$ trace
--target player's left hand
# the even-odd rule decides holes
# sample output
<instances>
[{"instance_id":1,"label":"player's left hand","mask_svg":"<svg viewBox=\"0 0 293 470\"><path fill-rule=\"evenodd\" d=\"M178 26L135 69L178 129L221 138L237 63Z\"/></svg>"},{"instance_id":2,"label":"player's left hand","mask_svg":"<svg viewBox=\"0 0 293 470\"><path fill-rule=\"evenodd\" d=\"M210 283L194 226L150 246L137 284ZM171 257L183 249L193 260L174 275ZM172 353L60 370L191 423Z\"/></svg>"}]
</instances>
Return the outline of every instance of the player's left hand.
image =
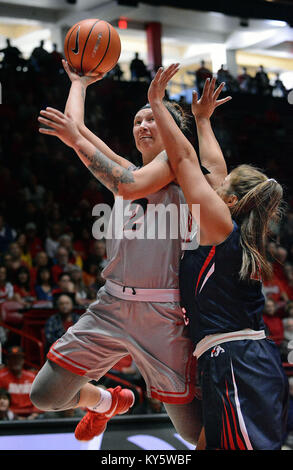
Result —
<instances>
[{"instance_id":1,"label":"player's left hand","mask_svg":"<svg viewBox=\"0 0 293 470\"><path fill-rule=\"evenodd\" d=\"M38 121L48 127L40 127L39 132L43 134L55 136L64 142L68 146L73 148L80 137L80 133L77 125L75 121L68 115L63 114L62 112L56 109L47 106L46 110L41 110L40 112L41 116L38 117Z\"/></svg>"},{"instance_id":2,"label":"player's left hand","mask_svg":"<svg viewBox=\"0 0 293 470\"><path fill-rule=\"evenodd\" d=\"M200 99L198 99L198 95L196 91L193 91L192 106L191 105L192 113L195 118L205 118L209 119L214 112L215 108L223 104L232 99L231 95L222 99L218 100L218 98L225 84L223 81L215 91L216 78L215 77L211 80L208 78L205 82L204 88Z\"/></svg>"},{"instance_id":3,"label":"player's left hand","mask_svg":"<svg viewBox=\"0 0 293 470\"><path fill-rule=\"evenodd\" d=\"M166 88L169 82L172 78L179 70L179 65L178 63L172 64L165 69L162 67L159 68L156 74L149 87L148 94L148 100L151 105L151 101L162 101L165 95Z\"/></svg>"}]
</instances>

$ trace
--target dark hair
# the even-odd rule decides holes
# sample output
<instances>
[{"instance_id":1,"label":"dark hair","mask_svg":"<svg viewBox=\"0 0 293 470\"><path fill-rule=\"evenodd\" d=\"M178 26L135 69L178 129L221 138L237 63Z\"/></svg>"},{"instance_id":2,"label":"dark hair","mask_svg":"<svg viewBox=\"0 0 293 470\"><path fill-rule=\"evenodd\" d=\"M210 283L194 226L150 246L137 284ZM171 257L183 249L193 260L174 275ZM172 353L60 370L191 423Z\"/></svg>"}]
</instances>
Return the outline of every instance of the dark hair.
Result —
<instances>
[{"instance_id":1,"label":"dark hair","mask_svg":"<svg viewBox=\"0 0 293 470\"><path fill-rule=\"evenodd\" d=\"M5 397L9 400L9 406L11 402L11 398L9 393L6 389L2 388L0 388L0 398L4 396Z\"/></svg>"},{"instance_id":2,"label":"dark hair","mask_svg":"<svg viewBox=\"0 0 293 470\"><path fill-rule=\"evenodd\" d=\"M189 130L189 119L190 119L189 115L187 115L183 109L177 102L171 101L164 99L163 102L166 108L167 108L177 125L184 134L188 132ZM149 103L145 104L141 109L151 109L151 107Z\"/></svg>"},{"instance_id":3,"label":"dark hair","mask_svg":"<svg viewBox=\"0 0 293 470\"><path fill-rule=\"evenodd\" d=\"M41 285L42 284L42 280L41 276L42 272L48 271L50 275L49 279L48 281L51 286L53 286L54 282L53 283L53 278L52 273L49 267L45 266L40 266L37 271L36 282L37 285Z\"/></svg>"},{"instance_id":4,"label":"dark hair","mask_svg":"<svg viewBox=\"0 0 293 470\"><path fill-rule=\"evenodd\" d=\"M19 275L24 272L27 274L27 281L23 285L28 291L30 288L30 273L29 268L28 268L25 266L20 266L17 271L16 274L16 285L20 285L19 280Z\"/></svg>"}]
</instances>

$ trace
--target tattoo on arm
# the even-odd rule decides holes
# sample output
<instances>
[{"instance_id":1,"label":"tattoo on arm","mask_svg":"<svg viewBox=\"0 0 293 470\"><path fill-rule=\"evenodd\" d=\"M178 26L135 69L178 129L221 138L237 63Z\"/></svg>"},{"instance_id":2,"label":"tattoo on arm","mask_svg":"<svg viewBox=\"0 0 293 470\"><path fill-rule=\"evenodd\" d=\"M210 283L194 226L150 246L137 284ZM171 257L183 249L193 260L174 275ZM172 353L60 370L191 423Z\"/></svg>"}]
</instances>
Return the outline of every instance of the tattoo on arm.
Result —
<instances>
[{"instance_id":1,"label":"tattoo on arm","mask_svg":"<svg viewBox=\"0 0 293 470\"><path fill-rule=\"evenodd\" d=\"M86 96L85 90L82 86L81 91L81 95L83 100L85 100L85 94Z\"/></svg>"},{"instance_id":2,"label":"tattoo on arm","mask_svg":"<svg viewBox=\"0 0 293 470\"><path fill-rule=\"evenodd\" d=\"M119 190L119 184L123 183L126 184L134 182L134 178L132 172L112 161L103 154L103 153L96 149L94 155L89 155L82 150L78 149L80 153L86 161L91 163L87 167L96 178L115 194L117 194Z\"/></svg>"}]
</instances>

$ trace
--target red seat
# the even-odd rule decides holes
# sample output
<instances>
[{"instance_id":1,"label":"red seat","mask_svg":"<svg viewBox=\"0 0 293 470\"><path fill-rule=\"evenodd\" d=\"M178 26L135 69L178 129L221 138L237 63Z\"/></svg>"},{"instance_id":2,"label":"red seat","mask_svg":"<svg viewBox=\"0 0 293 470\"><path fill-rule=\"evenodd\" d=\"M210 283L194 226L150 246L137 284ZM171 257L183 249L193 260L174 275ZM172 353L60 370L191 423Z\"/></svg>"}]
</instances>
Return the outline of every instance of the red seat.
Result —
<instances>
[{"instance_id":1,"label":"red seat","mask_svg":"<svg viewBox=\"0 0 293 470\"><path fill-rule=\"evenodd\" d=\"M23 314L18 311L23 308L22 304L19 303L15 301L6 301L2 303L1 302L0 307L2 321L10 325L21 325L23 322Z\"/></svg>"}]
</instances>

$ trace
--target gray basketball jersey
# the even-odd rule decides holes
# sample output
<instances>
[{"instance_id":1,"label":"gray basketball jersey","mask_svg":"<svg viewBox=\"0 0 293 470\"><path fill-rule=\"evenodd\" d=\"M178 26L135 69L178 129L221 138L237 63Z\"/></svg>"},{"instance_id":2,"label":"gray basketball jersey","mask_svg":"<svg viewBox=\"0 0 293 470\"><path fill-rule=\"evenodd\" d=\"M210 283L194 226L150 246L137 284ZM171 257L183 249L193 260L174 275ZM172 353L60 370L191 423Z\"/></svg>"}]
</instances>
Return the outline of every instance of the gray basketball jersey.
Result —
<instances>
[{"instance_id":1,"label":"gray basketball jersey","mask_svg":"<svg viewBox=\"0 0 293 470\"><path fill-rule=\"evenodd\" d=\"M193 244L196 237L196 226L192 218L180 187L173 182L159 191L144 198L131 201L124 200L120 197L116 198L109 223L106 240L107 256L107 264L102 273L103 277L124 286L146 288L179 289L178 277L180 260L183 249L186 249L186 244Z\"/></svg>"}]
</instances>

